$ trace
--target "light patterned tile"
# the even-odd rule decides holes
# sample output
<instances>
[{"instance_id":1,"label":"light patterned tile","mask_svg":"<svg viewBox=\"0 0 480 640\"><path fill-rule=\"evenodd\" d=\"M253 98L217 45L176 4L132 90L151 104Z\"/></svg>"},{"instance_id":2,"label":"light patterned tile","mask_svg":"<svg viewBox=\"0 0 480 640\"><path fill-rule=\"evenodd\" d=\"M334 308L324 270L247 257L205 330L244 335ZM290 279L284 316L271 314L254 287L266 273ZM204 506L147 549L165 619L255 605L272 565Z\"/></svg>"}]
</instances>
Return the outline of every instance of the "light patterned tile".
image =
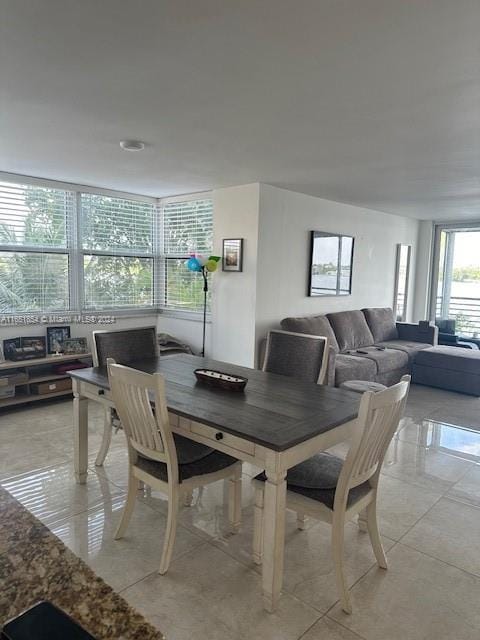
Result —
<instances>
[{"instance_id":1,"label":"light patterned tile","mask_svg":"<svg viewBox=\"0 0 480 640\"><path fill-rule=\"evenodd\" d=\"M353 612L350 616L342 612L338 604L328 615L367 640L477 640L480 635L480 578L472 575L404 546L400 542L388 555L389 570L385 571L373 569L352 588L351 593Z\"/></svg>"}]
</instances>

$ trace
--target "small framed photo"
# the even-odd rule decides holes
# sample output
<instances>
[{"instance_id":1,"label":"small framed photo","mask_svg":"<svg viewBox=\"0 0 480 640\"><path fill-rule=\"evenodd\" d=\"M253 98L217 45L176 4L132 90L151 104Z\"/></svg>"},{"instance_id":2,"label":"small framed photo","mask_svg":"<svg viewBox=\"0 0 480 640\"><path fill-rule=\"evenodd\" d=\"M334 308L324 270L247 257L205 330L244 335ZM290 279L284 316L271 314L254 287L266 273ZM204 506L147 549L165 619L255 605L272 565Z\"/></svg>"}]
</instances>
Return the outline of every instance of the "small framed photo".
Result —
<instances>
[{"instance_id":1,"label":"small framed photo","mask_svg":"<svg viewBox=\"0 0 480 640\"><path fill-rule=\"evenodd\" d=\"M26 336L22 338L22 343L21 347L24 355L28 358L44 358L47 354L47 339L43 336Z\"/></svg>"},{"instance_id":2,"label":"small framed photo","mask_svg":"<svg viewBox=\"0 0 480 640\"><path fill-rule=\"evenodd\" d=\"M66 338L63 342L63 352L65 355L69 355L84 354L88 352L87 343L87 338L83 337L79 337L77 338Z\"/></svg>"},{"instance_id":3,"label":"small framed photo","mask_svg":"<svg viewBox=\"0 0 480 640\"><path fill-rule=\"evenodd\" d=\"M9 360L13 360L17 352L21 347L21 337L5 339L3 341L3 350L5 358Z\"/></svg>"},{"instance_id":4,"label":"small framed photo","mask_svg":"<svg viewBox=\"0 0 480 640\"><path fill-rule=\"evenodd\" d=\"M241 272L243 269L243 239L223 239L223 248L222 271L230 271Z\"/></svg>"},{"instance_id":5,"label":"small framed photo","mask_svg":"<svg viewBox=\"0 0 480 640\"><path fill-rule=\"evenodd\" d=\"M70 326L58 326L56 327L47 327L47 344L48 354L60 354L63 350L63 343L66 339L70 338Z\"/></svg>"}]
</instances>

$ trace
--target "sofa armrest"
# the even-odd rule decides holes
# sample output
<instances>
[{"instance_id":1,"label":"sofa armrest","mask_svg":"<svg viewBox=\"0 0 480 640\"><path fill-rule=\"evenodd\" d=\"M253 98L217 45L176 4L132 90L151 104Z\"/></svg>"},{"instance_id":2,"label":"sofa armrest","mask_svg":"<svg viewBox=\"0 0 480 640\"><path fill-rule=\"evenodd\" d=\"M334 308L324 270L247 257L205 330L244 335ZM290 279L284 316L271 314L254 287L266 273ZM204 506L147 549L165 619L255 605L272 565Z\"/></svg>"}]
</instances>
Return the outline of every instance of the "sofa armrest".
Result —
<instances>
[{"instance_id":1,"label":"sofa armrest","mask_svg":"<svg viewBox=\"0 0 480 640\"><path fill-rule=\"evenodd\" d=\"M396 323L399 339L430 344L435 347L438 343L438 327L431 324L414 324L399 322Z\"/></svg>"},{"instance_id":2,"label":"sofa armrest","mask_svg":"<svg viewBox=\"0 0 480 640\"><path fill-rule=\"evenodd\" d=\"M335 349L331 346L329 346L327 365L327 370L324 383L326 386L330 386L335 387L335 373L336 357L336 353Z\"/></svg>"}]
</instances>

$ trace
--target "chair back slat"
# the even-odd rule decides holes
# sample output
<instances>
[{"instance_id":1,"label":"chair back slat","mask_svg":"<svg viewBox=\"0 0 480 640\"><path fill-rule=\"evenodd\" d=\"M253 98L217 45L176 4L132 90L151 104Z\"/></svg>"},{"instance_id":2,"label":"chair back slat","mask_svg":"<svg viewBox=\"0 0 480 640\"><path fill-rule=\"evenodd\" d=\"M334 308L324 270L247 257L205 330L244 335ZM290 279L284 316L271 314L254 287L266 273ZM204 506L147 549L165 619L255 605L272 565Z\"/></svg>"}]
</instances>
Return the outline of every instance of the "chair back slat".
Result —
<instances>
[{"instance_id":1,"label":"chair back slat","mask_svg":"<svg viewBox=\"0 0 480 640\"><path fill-rule=\"evenodd\" d=\"M268 334L263 368L266 372L295 377L301 380L323 384L327 373L328 357L328 341L326 337L279 330L271 330Z\"/></svg>"},{"instance_id":2,"label":"chair back slat","mask_svg":"<svg viewBox=\"0 0 480 640\"><path fill-rule=\"evenodd\" d=\"M159 350L157 338L156 327L152 326L139 328L120 330L97 331L93 332L93 356L94 366L106 366L108 358L113 358L116 363L126 365L130 364L136 360L159 356Z\"/></svg>"},{"instance_id":3,"label":"chair back slat","mask_svg":"<svg viewBox=\"0 0 480 640\"><path fill-rule=\"evenodd\" d=\"M129 454L133 455L140 454L145 457L168 464L168 476L174 478L178 475L176 450L169 422L165 393L165 384L163 376L158 373L152 375L115 363L112 359L108 359L108 372L113 400L126 435L129 448Z\"/></svg>"},{"instance_id":4,"label":"chair back slat","mask_svg":"<svg viewBox=\"0 0 480 640\"><path fill-rule=\"evenodd\" d=\"M355 432L338 481L335 500L346 501L348 497L348 491L379 474L384 457L402 416L408 394L410 376L404 376L398 384L379 392L367 392L363 394L360 406Z\"/></svg>"}]
</instances>

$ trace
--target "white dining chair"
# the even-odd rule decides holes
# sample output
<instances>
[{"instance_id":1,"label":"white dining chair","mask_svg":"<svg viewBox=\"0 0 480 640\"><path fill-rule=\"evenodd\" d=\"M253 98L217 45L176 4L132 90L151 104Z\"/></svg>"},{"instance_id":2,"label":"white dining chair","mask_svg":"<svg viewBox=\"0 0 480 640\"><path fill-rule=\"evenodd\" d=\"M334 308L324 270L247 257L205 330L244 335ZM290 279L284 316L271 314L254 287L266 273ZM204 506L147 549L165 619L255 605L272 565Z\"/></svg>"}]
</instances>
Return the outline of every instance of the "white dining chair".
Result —
<instances>
[{"instance_id":1,"label":"white dining chair","mask_svg":"<svg viewBox=\"0 0 480 640\"><path fill-rule=\"evenodd\" d=\"M92 335L93 340L92 357L94 367L106 367L108 357L113 358L117 363L126 365L130 364L136 360L159 356L156 326L138 328L94 331ZM113 430L121 430L121 424L115 411L107 406L104 411L104 418L102 442L95 461L95 466L102 466L109 451Z\"/></svg>"},{"instance_id":2,"label":"white dining chair","mask_svg":"<svg viewBox=\"0 0 480 640\"><path fill-rule=\"evenodd\" d=\"M220 480L229 480L229 521L233 533L239 529L241 516L241 462L209 447L172 433L166 402L164 377L158 373L151 375L116 363L108 358L108 372L112 396L127 440L129 465L128 492L122 516L115 535L115 540L123 537L133 512L140 482L168 495L168 510L166 530L159 572L163 575L168 569L172 555L176 531L179 502L183 494L190 494L195 489Z\"/></svg>"},{"instance_id":3,"label":"white dining chair","mask_svg":"<svg viewBox=\"0 0 480 640\"><path fill-rule=\"evenodd\" d=\"M295 377L301 380L324 384L326 379L329 353L328 339L326 337L279 330L270 330L267 337L264 360L262 369L266 372Z\"/></svg>"},{"instance_id":4,"label":"white dining chair","mask_svg":"<svg viewBox=\"0 0 480 640\"><path fill-rule=\"evenodd\" d=\"M344 525L354 517L366 511L366 525L377 562L381 568L386 569L387 564L377 524L377 495L380 472L387 449L398 426L407 398L411 376L405 375L398 384L379 392L367 392L362 395L358 416L347 456L345 461L327 453L319 454L290 469L287 474L287 489L286 508L297 512L298 528L303 529L305 515L329 523L332 527L331 538L336 579L342 610L350 614L352 610L344 568ZM256 476L252 481L256 489L254 513L255 522L253 548L253 560L259 565L262 561L264 487L266 478L263 473Z\"/></svg>"}]
</instances>

